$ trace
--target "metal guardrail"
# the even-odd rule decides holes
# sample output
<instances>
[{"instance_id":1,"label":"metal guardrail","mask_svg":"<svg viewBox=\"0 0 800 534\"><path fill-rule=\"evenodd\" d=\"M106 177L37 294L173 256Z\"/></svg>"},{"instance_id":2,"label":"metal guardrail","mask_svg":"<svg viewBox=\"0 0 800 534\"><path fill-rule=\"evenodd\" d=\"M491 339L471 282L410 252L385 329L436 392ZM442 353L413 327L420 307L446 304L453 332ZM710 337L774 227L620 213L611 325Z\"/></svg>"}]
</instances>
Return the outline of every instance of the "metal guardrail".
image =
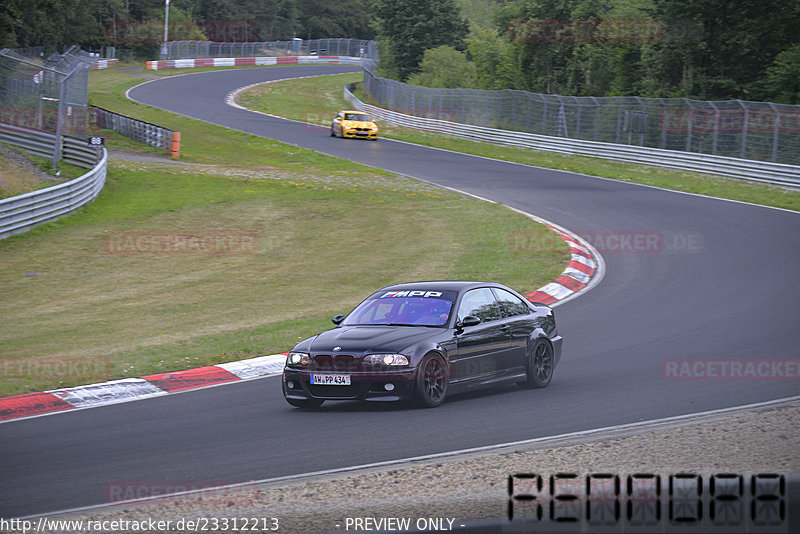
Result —
<instances>
[{"instance_id":1,"label":"metal guardrail","mask_svg":"<svg viewBox=\"0 0 800 534\"><path fill-rule=\"evenodd\" d=\"M55 220L75 211L97 197L104 185L106 177L108 156L106 150L102 148L102 157L93 169L78 178L52 187L31 192L22 195L0 200L0 240L26 231L37 225Z\"/></svg>"},{"instance_id":2,"label":"metal guardrail","mask_svg":"<svg viewBox=\"0 0 800 534\"><path fill-rule=\"evenodd\" d=\"M174 157L178 157L180 149L180 133L171 130L158 125L143 121L95 106L90 107L90 118L98 128L113 130L135 140L142 142L154 147L163 149Z\"/></svg>"},{"instance_id":3,"label":"metal guardrail","mask_svg":"<svg viewBox=\"0 0 800 534\"><path fill-rule=\"evenodd\" d=\"M28 129L0 123L0 142L11 144L17 146L34 155L46 158L51 158L55 150L56 134ZM98 160L98 149L88 145L87 140L63 136L60 149L61 159L66 162L85 168L91 168L95 166Z\"/></svg>"},{"instance_id":4,"label":"metal guardrail","mask_svg":"<svg viewBox=\"0 0 800 534\"><path fill-rule=\"evenodd\" d=\"M695 153L610 143L580 140L463 124L437 119L419 117L388 110L364 103L352 94L355 83L344 87L344 98L356 109L370 113L374 118L394 125L445 134L472 140L568 154L601 158L724 176L792 188L800 190L800 166Z\"/></svg>"}]
</instances>

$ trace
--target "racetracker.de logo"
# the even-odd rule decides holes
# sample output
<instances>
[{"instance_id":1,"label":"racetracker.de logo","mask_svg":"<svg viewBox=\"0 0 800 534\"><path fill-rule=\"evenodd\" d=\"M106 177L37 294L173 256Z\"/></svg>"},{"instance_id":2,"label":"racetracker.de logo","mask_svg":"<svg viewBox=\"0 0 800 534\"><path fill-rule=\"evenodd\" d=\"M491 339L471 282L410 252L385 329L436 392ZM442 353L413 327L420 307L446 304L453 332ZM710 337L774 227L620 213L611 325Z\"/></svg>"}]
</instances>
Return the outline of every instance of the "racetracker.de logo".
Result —
<instances>
[{"instance_id":1,"label":"racetracker.de logo","mask_svg":"<svg viewBox=\"0 0 800 534\"><path fill-rule=\"evenodd\" d=\"M35 380L39 379L54 380L66 380L70 379L87 380L106 380L111 376L112 366L110 360L106 357L90 357L65 357L61 358L47 357L41 357L26 359L7 359L0 362L0 378L7 379L20 379Z\"/></svg>"},{"instance_id":2,"label":"racetracker.de logo","mask_svg":"<svg viewBox=\"0 0 800 534\"><path fill-rule=\"evenodd\" d=\"M658 20L562 20L533 19L512 21L509 25L509 37L512 42L527 43L551 43L566 44L589 43L595 44L612 43L655 43L664 39L664 25Z\"/></svg>"},{"instance_id":3,"label":"racetracker.de logo","mask_svg":"<svg viewBox=\"0 0 800 534\"><path fill-rule=\"evenodd\" d=\"M170 496L179 497L186 500L190 499L207 500L215 498L225 498L251 496L258 491L254 487L223 481L117 481L106 484L104 488L105 501L109 503Z\"/></svg>"},{"instance_id":4,"label":"racetracker.de logo","mask_svg":"<svg viewBox=\"0 0 800 534\"><path fill-rule=\"evenodd\" d=\"M701 233L684 231L630 230L594 230L574 232L601 254L650 254L673 253L697 253L703 250L703 237ZM523 253L561 253L564 249L564 239L553 231L543 234L526 231L519 231L511 234L509 241L509 247L512 252Z\"/></svg>"},{"instance_id":5,"label":"racetracker.de logo","mask_svg":"<svg viewBox=\"0 0 800 534\"><path fill-rule=\"evenodd\" d=\"M258 22L243 20L197 21L170 21L168 32L171 41L196 41L202 36L204 41L213 42L246 42L257 41L259 36ZM117 45L158 44L163 43L164 35L164 19L145 21L110 21L105 24L104 31L106 42Z\"/></svg>"},{"instance_id":6,"label":"racetracker.de logo","mask_svg":"<svg viewBox=\"0 0 800 534\"><path fill-rule=\"evenodd\" d=\"M254 233L226 232L205 232L193 233L171 232L124 232L105 235L105 249L108 254L148 254L163 255L167 254L212 255L229 255L252 254L258 252L258 236Z\"/></svg>"},{"instance_id":7,"label":"racetracker.de logo","mask_svg":"<svg viewBox=\"0 0 800 534\"><path fill-rule=\"evenodd\" d=\"M693 358L676 358L661 360L661 377L666 380L693 381L763 380L770 381L795 381L800 380L800 358L715 358L711 359Z\"/></svg>"}]
</instances>

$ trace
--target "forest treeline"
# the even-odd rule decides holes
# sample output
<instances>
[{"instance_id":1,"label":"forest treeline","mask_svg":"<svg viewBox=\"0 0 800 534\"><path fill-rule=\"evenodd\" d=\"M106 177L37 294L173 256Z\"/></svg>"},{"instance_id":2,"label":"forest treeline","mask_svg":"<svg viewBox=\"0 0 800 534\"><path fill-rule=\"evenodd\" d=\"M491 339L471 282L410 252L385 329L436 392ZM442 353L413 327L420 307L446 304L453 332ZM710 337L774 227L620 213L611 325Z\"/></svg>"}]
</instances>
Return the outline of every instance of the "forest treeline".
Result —
<instances>
[{"instance_id":1,"label":"forest treeline","mask_svg":"<svg viewBox=\"0 0 800 534\"><path fill-rule=\"evenodd\" d=\"M245 40L274 40L342 37L378 40L381 57L379 74L410 83L435 87L467 87L483 89L513 89L578 96L603 96L686 97L711 100L738 99L800 104L800 0L170 0L171 39ZM96 49L106 45L139 47L149 54L163 36L164 0L4 0L0 8L0 47L79 45Z\"/></svg>"}]
</instances>

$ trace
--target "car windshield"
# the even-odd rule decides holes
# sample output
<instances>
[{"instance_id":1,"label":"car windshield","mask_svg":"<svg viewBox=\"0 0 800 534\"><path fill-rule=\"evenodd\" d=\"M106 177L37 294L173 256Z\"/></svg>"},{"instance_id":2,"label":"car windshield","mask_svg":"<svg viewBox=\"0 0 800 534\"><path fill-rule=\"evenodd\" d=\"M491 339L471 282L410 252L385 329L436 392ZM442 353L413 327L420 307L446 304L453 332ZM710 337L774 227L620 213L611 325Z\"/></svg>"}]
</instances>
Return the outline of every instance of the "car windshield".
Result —
<instances>
[{"instance_id":1,"label":"car windshield","mask_svg":"<svg viewBox=\"0 0 800 534\"><path fill-rule=\"evenodd\" d=\"M360 325L383 325L443 327L450 317L456 292L446 291L384 291L375 294L363 302L349 314L342 324L347 326Z\"/></svg>"},{"instance_id":2,"label":"car windshield","mask_svg":"<svg viewBox=\"0 0 800 534\"><path fill-rule=\"evenodd\" d=\"M344 118L346 119L344 120L369 122L370 121L369 117L365 114L357 113L346 113Z\"/></svg>"}]
</instances>

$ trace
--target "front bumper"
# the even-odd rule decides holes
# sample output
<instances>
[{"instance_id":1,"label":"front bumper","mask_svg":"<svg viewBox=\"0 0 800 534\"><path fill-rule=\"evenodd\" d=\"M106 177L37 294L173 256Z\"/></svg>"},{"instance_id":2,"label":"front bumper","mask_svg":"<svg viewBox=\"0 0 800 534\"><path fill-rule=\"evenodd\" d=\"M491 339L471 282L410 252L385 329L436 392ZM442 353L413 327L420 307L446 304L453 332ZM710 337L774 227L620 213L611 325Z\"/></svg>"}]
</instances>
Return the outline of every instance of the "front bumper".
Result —
<instances>
[{"instance_id":1,"label":"front bumper","mask_svg":"<svg viewBox=\"0 0 800 534\"><path fill-rule=\"evenodd\" d=\"M356 129L349 129L342 127L342 136L346 138L363 138L373 140L377 140L378 134L377 132L374 132Z\"/></svg>"},{"instance_id":2,"label":"front bumper","mask_svg":"<svg viewBox=\"0 0 800 534\"><path fill-rule=\"evenodd\" d=\"M312 399L329 400L399 401L412 399L414 393L416 369L405 369L376 372L348 372L352 382L349 386L341 385L316 385L310 383L310 371L293 369L288 367L283 370L282 387L284 396L289 399L302 400ZM323 372L328 375L338 373ZM323 371L316 371L317 375Z\"/></svg>"}]
</instances>

